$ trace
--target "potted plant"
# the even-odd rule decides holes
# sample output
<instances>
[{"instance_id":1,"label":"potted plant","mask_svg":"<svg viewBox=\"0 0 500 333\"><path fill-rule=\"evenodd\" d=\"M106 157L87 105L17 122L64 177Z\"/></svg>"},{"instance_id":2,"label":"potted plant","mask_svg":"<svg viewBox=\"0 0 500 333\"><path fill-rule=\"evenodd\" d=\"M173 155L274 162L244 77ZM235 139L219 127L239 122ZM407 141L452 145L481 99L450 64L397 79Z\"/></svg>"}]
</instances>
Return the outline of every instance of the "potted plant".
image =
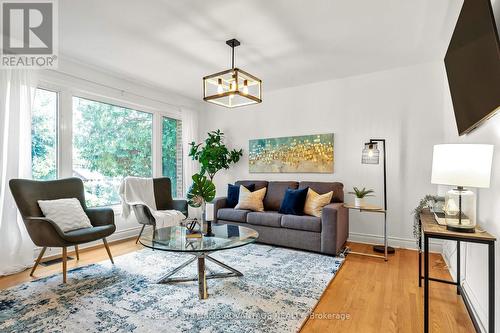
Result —
<instances>
[{"instance_id":1,"label":"potted plant","mask_svg":"<svg viewBox=\"0 0 500 333\"><path fill-rule=\"evenodd\" d=\"M356 188L358 187L353 187L353 191L348 193L350 194L354 194L355 196L355 205L356 207L360 207L364 205L364 198L370 196L374 196L370 193L374 193L374 190L372 189L366 189L365 187L362 189Z\"/></svg>"},{"instance_id":2,"label":"potted plant","mask_svg":"<svg viewBox=\"0 0 500 333\"><path fill-rule=\"evenodd\" d=\"M203 175L207 174L212 182L216 173L222 169L229 169L230 164L238 162L240 158L243 154L242 149L238 150L229 150L224 143L224 133L219 130L208 132L208 137L205 141L203 147L203 143L196 144L195 142L190 143L191 149L190 147L189 155L194 160L198 161L201 166L200 174Z\"/></svg>"},{"instance_id":3,"label":"potted plant","mask_svg":"<svg viewBox=\"0 0 500 333\"><path fill-rule=\"evenodd\" d=\"M193 183L190 187L187 194L187 198L188 204L192 207L197 208L202 207L202 217L201 215L202 227L206 217L206 203L211 201L215 199L216 189L214 183L205 176L198 174L192 176ZM206 236L213 236L211 228L211 220L207 227L207 232Z\"/></svg>"}]
</instances>

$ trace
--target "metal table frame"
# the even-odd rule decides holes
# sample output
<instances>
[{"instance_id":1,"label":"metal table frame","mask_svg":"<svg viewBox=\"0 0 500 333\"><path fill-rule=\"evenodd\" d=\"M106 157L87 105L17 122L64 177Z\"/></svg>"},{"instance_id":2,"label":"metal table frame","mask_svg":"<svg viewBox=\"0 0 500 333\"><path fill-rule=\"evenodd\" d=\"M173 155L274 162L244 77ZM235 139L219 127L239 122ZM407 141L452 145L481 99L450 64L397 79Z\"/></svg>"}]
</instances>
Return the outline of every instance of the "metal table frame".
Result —
<instances>
[{"instance_id":1,"label":"metal table frame","mask_svg":"<svg viewBox=\"0 0 500 333\"><path fill-rule=\"evenodd\" d=\"M384 255L379 255L360 252L353 251L348 247L346 247L346 253L359 255L371 257L385 259L383 260L388 261L388 247L387 224L387 211L381 208L369 208L357 207L349 205L344 205L345 208L349 210L352 209L358 210L361 212L367 212L380 213L384 214Z\"/></svg>"},{"instance_id":2,"label":"metal table frame","mask_svg":"<svg viewBox=\"0 0 500 333\"><path fill-rule=\"evenodd\" d=\"M164 284L184 282L194 281L198 280L199 298L207 300L208 296L206 279L237 277L243 276L243 274L237 270L211 257L206 253L188 253L193 255L193 257L171 271L158 280L157 283ZM171 277L174 275L196 260L197 260L198 276L196 277ZM206 259L229 271L225 273L214 273L206 274L206 270L205 259Z\"/></svg>"},{"instance_id":3,"label":"metal table frame","mask_svg":"<svg viewBox=\"0 0 500 333\"><path fill-rule=\"evenodd\" d=\"M249 237L247 242L225 247L197 250L192 243L188 243L185 249L181 250L173 249L167 249L155 246L155 244L161 244L155 239L155 235L163 229L153 228L152 233L148 233L139 237L139 242L144 246L150 248L154 251L156 249L163 251L181 253L193 256L161 277L157 282L159 284L182 283L180 282L198 281L199 299L208 299L208 294L207 279L234 277L240 277L244 274L233 268L210 256L209 254L220 251L241 247L253 243L258 237L258 233L254 230L248 227L237 227L247 229L254 234ZM173 276L195 261L197 261L197 276L185 276L175 277ZM228 271L227 272L209 273L206 272L206 260L210 261ZM225 226L225 224L219 224L214 227L214 231L218 228ZM174 226L184 229L184 226ZM203 236L203 238L213 238L208 236ZM214 237L218 237L215 233Z\"/></svg>"},{"instance_id":4,"label":"metal table frame","mask_svg":"<svg viewBox=\"0 0 500 333\"><path fill-rule=\"evenodd\" d=\"M468 238L466 232L460 238L452 234L446 235L445 233L438 235L425 233L422 228L422 223L419 217L419 227L424 239L424 274L422 277L422 237L419 238L419 277L418 281L419 287L422 287L422 280L424 280L424 332L429 333L429 282L431 281L448 284L456 285L457 289L457 295L462 296L462 299L473 322L476 331L480 332L479 325L467 298L463 296L463 290L460 282L461 266L461 251L460 246L461 242L477 243L488 245L488 332L494 332L495 326L495 248L495 240L471 238ZM429 277L429 241L431 238L455 241L457 242L457 281L452 281Z\"/></svg>"}]
</instances>

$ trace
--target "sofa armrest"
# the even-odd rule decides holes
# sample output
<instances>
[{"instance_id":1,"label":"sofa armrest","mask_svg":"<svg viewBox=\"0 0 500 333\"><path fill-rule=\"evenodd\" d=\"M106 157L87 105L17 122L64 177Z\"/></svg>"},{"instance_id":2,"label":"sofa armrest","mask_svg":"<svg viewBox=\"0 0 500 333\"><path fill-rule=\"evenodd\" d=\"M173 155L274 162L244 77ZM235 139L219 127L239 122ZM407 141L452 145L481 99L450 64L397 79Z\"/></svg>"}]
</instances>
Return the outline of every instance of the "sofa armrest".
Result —
<instances>
[{"instance_id":1,"label":"sofa armrest","mask_svg":"<svg viewBox=\"0 0 500 333\"><path fill-rule=\"evenodd\" d=\"M91 222L91 223L94 227L97 226L114 225L114 213L113 209L109 208L101 207L98 207L94 208L87 208L85 211Z\"/></svg>"},{"instance_id":2,"label":"sofa armrest","mask_svg":"<svg viewBox=\"0 0 500 333\"><path fill-rule=\"evenodd\" d=\"M212 202L214 205L214 222L217 222L217 218L218 210L222 208L226 208L226 201L227 197L216 197Z\"/></svg>"},{"instance_id":3,"label":"sofa armrest","mask_svg":"<svg viewBox=\"0 0 500 333\"><path fill-rule=\"evenodd\" d=\"M343 206L343 203L331 203L324 207L323 206L321 222L322 226L321 231L321 250L322 252L334 255L338 254L342 249L348 237L349 231L349 218L348 209Z\"/></svg>"},{"instance_id":4,"label":"sofa armrest","mask_svg":"<svg viewBox=\"0 0 500 333\"><path fill-rule=\"evenodd\" d=\"M183 199L174 199L172 202L172 209L177 210L181 212L187 217L188 217L188 205L187 200Z\"/></svg>"}]
</instances>

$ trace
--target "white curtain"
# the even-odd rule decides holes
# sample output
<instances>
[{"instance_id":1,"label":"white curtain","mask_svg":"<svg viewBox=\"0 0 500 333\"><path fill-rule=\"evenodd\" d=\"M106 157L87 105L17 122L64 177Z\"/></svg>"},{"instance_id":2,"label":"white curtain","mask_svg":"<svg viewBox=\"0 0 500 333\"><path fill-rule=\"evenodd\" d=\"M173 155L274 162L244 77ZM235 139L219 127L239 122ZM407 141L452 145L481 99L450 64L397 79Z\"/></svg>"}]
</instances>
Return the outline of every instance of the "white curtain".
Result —
<instances>
[{"instance_id":1,"label":"white curtain","mask_svg":"<svg viewBox=\"0 0 500 333\"><path fill-rule=\"evenodd\" d=\"M191 157L188 156L190 148L189 144L194 141L194 142L198 143L198 115L196 111L189 109L185 108L181 109L182 115L182 131L183 153L183 168L184 190L183 196L185 197L188 189L192 184L192 178L193 174L199 172L199 167L197 162L192 160ZM189 217L195 217L201 214L198 210L193 210L192 207L189 207Z\"/></svg>"},{"instance_id":2,"label":"white curtain","mask_svg":"<svg viewBox=\"0 0 500 333\"><path fill-rule=\"evenodd\" d=\"M0 70L0 275L9 274L23 270L33 264L34 246L28 235L9 188L9 180L13 178L31 178L31 110L36 84L33 70L10 70Z\"/></svg>"}]
</instances>

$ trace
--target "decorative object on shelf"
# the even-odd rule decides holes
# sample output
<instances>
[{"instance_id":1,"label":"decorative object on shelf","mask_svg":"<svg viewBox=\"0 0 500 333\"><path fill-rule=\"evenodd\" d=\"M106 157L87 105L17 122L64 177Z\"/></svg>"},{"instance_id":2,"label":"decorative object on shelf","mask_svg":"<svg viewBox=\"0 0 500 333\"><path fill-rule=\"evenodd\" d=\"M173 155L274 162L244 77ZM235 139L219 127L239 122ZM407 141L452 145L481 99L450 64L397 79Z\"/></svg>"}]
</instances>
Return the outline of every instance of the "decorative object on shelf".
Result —
<instances>
[{"instance_id":1,"label":"decorative object on shelf","mask_svg":"<svg viewBox=\"0 0 500 333\"><path fill-rule=\"evenodd\" d=\"M216 192L216 188L212 181L205 176L198 174L192 176L193 183L189 190L187 194L188 204L192 207L196 208L201 207L202 209L202 227L205 221L208 223L207 228L207 234L204 235L212 238L211 227L211 220L207 221L206 215L207 202L214 200ZM213 204L212 206L212 217L213 215ZM208 229L208 225L210 226Z\"/></svg>"},{"instance_id":2,"label":"decorative object on shelf","mask_svg":"<svg viewBox=\"0 0 500 333\"><path fill-rule=\"evenodd\" d=\"M334 133L325 134L297 136L249 140L249 169L250 173L333 173L334 169Z\"/></svg>"},{"instance_id":3,"label":"decorative object on shelf","mask_svg":"<svg viewBox=\"0 0 500 333\"><path fill-rule=\"evenodd\" d=\"M230 164L237 163L243 154L243 149L230 151L224 143L224 133L219 130L208 132L208 138L204 141L205 145L202 147L203 143L196 144L195 142L190 142L190 147L189 156L200 163L201 167L200 175L207 174L212 182L216 173L222 169L229 169Z\"/></svg>"},{"instance_id":4,"label":"decorative object on shelf","mask_svg":"<svg viewBox=\"0 0 500 333\"><path fill-rule=\"evenodd\" d=\"M383 154L383 179L384 189L383 193L384 201L384 209L387 213L387 198L386 165L386 139L370 139L369 142L365 143L362 152L362 164L380 164L380 156L379 143L382 144ZM377 245L373 247L374 251L382 253L384 250L384 246ZM395 248L388 246L388 253L395 253Z\"/></svg>"},{"instance_id":5,"label":"decorative object on shelf","mask_svg":"<svg viewBox=\"0 0 500 333\"><path fill-rule=\"evenodd\" d=\"M412 211L412 215L414 215L413 235L419 245L419 240L421 236L419 223L420 215L424 209L428 208L432 209L436 204L436 202L440 202L445 201L443 197L428 194L421 199L418 206Z\"/></svg>"},{"instance_id":6,"label":"decorative object on shelf","mask_svg":"<svg viewBox=\"0 0 500 333\"><path fill-rule=\"evenodd\" d=\"M363 189L360 189L356 187L353 187L353 191L347 193L355 195L355 205L356 207L360 207L364 205L365 203L364 199L365 197L374 196L370 193L374 193L374 190L370 189L366 189L364 186Z\"/></svg>"},{"instance_id":7,"label":"decorative object on shelf","mask_svg":"<svg viewBox=\"0 0 500 333\"><path fill-rule=\"evenodd\" d=\"M230 108L260 103L262 102L262 81L258 78L240 69L235 67L234 58L234 49L241 44L237 39L226 40L227 45L231 47L232 53L232 58L231 69L203 77L203 97L204 101Z\"/></svg>"},{"instance_id":8,"label":"decorative object on shelf","mask_svg":"<svg viewBox=\"0 0 500 333\"><path fill-rule=\"evenodd\" d=\"M186 238L202 238L202 226L201 226L196 218L195 218L188 221L186 221L186 225L185 225L187 230L186 234Z\"/></svg>"},{"instance_id":9,"label":"decorative object on shelf","mask_svg":"<svg viewBox=\"0 0 500 333\"><path fill-rule=\"evenodd\" d=\"M190 231L194 231L197 225L198 227L199 225L197 218L194 218L194 219L187 221L186 222L186 228Z\"/></svg>"},{"instance_id":10,"label":"decorative object on shelf","mask_svg":"<svg viewBox=\"0 0 500 333\"><path fill-rule=\"evenodd\" d=\"M476 196L472 191L465 189L465 186L469 187L488 188L490 184L491 171L494 146L483 144L442 144L434 146L433 155L431 183L436 184L458 186L447 192L444 207L447 230L461 232L474 232L476 224Z\"/></svg>"}]
</instances>

